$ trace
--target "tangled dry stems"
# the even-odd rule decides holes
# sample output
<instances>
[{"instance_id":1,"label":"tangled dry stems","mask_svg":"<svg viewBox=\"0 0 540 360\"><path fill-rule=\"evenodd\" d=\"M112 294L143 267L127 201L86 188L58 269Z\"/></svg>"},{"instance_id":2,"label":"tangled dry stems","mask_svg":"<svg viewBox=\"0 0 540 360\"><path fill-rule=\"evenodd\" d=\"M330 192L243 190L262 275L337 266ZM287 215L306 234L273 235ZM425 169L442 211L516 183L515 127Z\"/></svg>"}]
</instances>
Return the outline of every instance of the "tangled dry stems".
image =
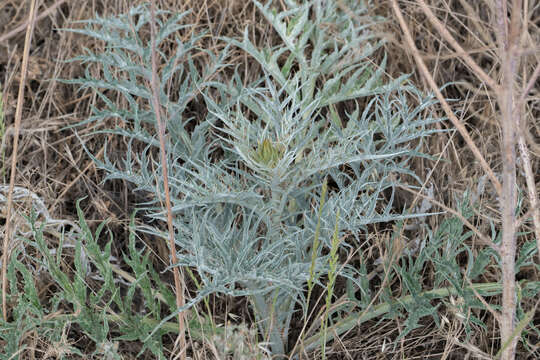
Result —
<instances>
[{"instance_id":1,"label":"tangled dry stems","mask_svg":"<svg viewBox=\"0 0 540 360\"><path fill-rule=\"evenodd\" d=\"M30 52L27 92L23 108L16 183L26 188L34 189L57 218L76 218L75 200L89 195L82 208L91 225L107 218L112 220L109 225L117 235L124 233L133 204L141 200L130 191L129 185L121 181L100 184L103 175L87 157L78 140L70 131L61 129L85 118L98 100L90 91L78 93L72 87L47 80L54 78L72 78L83 73L79 64L62 62L81 52L83 38L69 33L57 32L51 29L66 27L74 21L93 17L95 12L105 15L126 12L125 5L102 1L82 1L76 8L59 1L46 1L38 10L34 44L41 44ZM414 4L400 2L401 8L420 54L439 84L460 81L444 89L444 98L461 99L450 104L460 111L460 121L465 122L470 135L489 167L500 173L498 110L493 105L496 94L488 88L463 63L456 52L440 43L439 30L425 19ZM446 317L445 327L438 329L429 321L390 349L386 344L403 328L399 320L386 320L378 324L368 322L357 332L334 344L337 359L352 353L377 354L383 348L394 355L455 357L468 353L481 357L490 353L497 330L488 313L482 314L489 331L478 331L465 343L461 336L463 328L449 307L442 315ZM497 190L485 182L486 173L478 163L458 133L441 133L425 144L429 151L444 160L434 163L421 159L414 163L419 173L430 173L436 199L450 208L456 208L452 194L475 188L480 210L476 210L472 225L484 233L490 233L489 221L498 222ZM211 33L202 40L203 47L215 51L219 50L218 36L238 36L247 25L252 29L252 37L260 44L276 44L276 35L249 2L233 0L223 1L159 1L158 7L178 11L194 8L187 22L210 27ZM495 72L495 45L486 14L480 3L435 1L430 6L452 34L489 77ZM0 22L0 72L5 100L7 132L6 163L14 156L9 138L13 132L14 109L22 55L25 22L28 16L27 2L5 0L0 3L0 16L7 21ZM390 54L387 72L395 78L403 73L414 73L415 84L424 84L408 47L403 45L398 24L393 18L388 4L382 3L373 8L372 12L391 18L381 26L381 32L390 38L385 50ZM538 173L539 153L538 103L539 89L530 83L531 93L527 96L524 126L525 140L531 152L531 166L533 174ZM525 43L532 44L523 64L523 75L531 74L538 69L535 48L540 41L538 28L534 21L530 21ZM234 63L240 64L245 79L254 79L259 73L258 65L251 62L240 50L230 56ZM377 253L386 247L383 233L373 232L362 251L368 254ZM167 248L149 243L156 266L164 267L167 262ZM216 299L214 307L245 315L245 309L233 306L228 299ZM102 156L105 139L93 138L85 143L92 153ZM530 280L538 280L538 270L533 266L525 269L521 275ZM491 267L483 275L483 281L497 281L500 273ZM37 349L45 349L52 344L40 344L29 331L27 341ZM440 215L427 219L432 228L437 228L446 215ZM126 145L114 139L107 139L113 142L115 151L121 154ZM113 253L120 254L125 243L119 241L113 245ZM525 177L518 175L519 188L526 189ZM523 231L534 232L531 223L523 223ZM532 235L518 237L518 245L524 244ZM480 247L474 238L469 244L476 252ZM97 130L89 125L88 129L79 131L81 135ZM203 65L207 60L202 52L197 59ZM533 9L531 19L538 19L538 9ZM101 44L84 43L98 50ZM199 110L195 101L192 112ZM40 288L46 289L49 284L43 283ZM520 354L526 354L525 349L519 349Z\"/></svg>"}]
</instances>

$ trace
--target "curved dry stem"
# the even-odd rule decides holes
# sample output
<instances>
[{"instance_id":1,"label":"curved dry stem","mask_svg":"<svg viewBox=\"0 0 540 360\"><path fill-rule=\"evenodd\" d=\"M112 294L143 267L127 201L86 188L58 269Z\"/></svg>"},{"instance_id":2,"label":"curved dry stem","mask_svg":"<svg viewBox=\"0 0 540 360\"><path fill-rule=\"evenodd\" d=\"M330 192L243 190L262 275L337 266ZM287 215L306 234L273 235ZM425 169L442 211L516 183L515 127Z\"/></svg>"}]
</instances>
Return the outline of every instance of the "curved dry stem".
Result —
<instances>
[{"instance_id":1,"label":"curved dry stem","mask_svg":"<svg viewBox=\"0 0 540 360\"><path fill-rule=\"evenodd\" d=\"M470 136L467 130L454 113L446 100L442 94L426 66L416 46L415 45L408 27L403 17L403 15L397 3L397 0L392 0L392 6L404 33L407 44L411 50L419 68L438 100L439 100L444 111L452 123L460 133L478 161L479 161L482 167L489 177L499 195L502 191L502 185L496 177L493 171Z\"/></svg>"},{"instance_id":2,"label":"curved dry stem","mask_svg":"<svg viewBox=\"0 0 540 360\"><path fill-rule=\"evenodd\" d=\"M15 117L15 125L14 123L15 132L13 138L13 152L11 164L10 180L8 193L6 219L6 223L3 242L2 265L2 309L3 319L7 322L7 306L6 302L7 280L7 269L9 258L9 250L10 234L11 230L10 221L13 204L13 193L15 180L17 157L19 134L21 125L22 113L22 109L24 97L30 47L35 23L36 5L36 0L32 0L30 7L29 19L24 46L20 80Z\"/></svg>"}]
</instances>

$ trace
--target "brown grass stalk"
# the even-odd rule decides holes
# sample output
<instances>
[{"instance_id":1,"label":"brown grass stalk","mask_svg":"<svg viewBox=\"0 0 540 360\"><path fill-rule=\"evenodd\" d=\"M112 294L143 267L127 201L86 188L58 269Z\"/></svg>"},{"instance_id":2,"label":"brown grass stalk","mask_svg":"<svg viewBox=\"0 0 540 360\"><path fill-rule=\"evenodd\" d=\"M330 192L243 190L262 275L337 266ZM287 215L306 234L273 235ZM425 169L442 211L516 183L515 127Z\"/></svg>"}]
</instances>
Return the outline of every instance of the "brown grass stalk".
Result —
<instances>
[{"instance_id":1,"label":"brown grass stalk","mask_svg":"<svg viewBox=\"0 0 540 360\"><path fill-rule=\"evenodd\" d=\"M528 94L532 89L537 80L540 75L540 64L537 64L536 68L524 89L521 95L518 105L518 109L520 109L525 99Z\"/></svg>"},{"instance_id":2,"label":"brown grass stalk","mask_svg":"<svg viewBox=\"0 0 540 360\"><path fill-rule=\"evenodd\" d=\"M19 26L5 34L0 37L0 44L5 42L22 31L30 25L31 19L25 22ZM36 17L35 22L36 22L46 17L50 14L54 12L59 6L63 4L66 0L57 0L54 4L42 12Z\"/></svg>"},{"instance_id":3,"label":"brown grass stalk","mask_svg":"<svg viewBox=\"0 0 540 360\"><path fill-rule=\"evenodd\" d=\"M537 64L535 69L528 82L523 89L519 100L514 108L514 112L518 112L519 119L521 122L518 126L518 146L526 181L530 205L530 210L532 213L533 222L538 252L539 264L540 262L540 204L536 188L534 172L531 163L530 152L527 146L525 135L526 133L526 128L524 119L522 118L523 114L523 106L526 98L540 74L540 64Z\"/></svg>"},{"instance_id":4,"label":"brown grass stalk","mask_svg":"<svg viewBox=\"0 0 540 360\"><path fill-rule=\"evenodd\" d=\"M538 251L539 262L540 264L540 204L538 198L534 176L530 158L530 153L527 147L525 139L523 135L519 133L518 138L518 145L526 180L530 205L530 211L532 214L533 221Z\"/></svg>"},{"instance_id":5,"label":"brown grass stalk","mask_svg":"<svg viewBox=\"0 0 540 360\"><path fill-rule=\"evenodd\" d=\"M163 175L165 202L167 213L167 222L171 260L171 265L173 265L173 273L175 286L176 304L179 309L185 305L184 293L184 289L181 281L179 268L174 265L178 264L174 239L173 219L168 180L168 165L165 140L165 124L163 124L161 117L161 106L159 102L159 80L157 75L156 42L155 40L156 34L155 0L152 0L150 4L151 8L151 47L152 77L151 82L152 102L158 127L160 147L160 156ZM184 315L181 311L178 315L178 322L179 330L178 339L180 351L179 358L182 360L186 360L186 350L185 327Z\"/></svg>"},{"instance_id":6,"label":"brown grass stalk","mask_svg":"<svg viewBox=\"0 0 540 360\"><path fill-rule=\"evenodd\" d=\"M418 0L416 1L428 19L435 27L441 36L453 47L457 54L472 70L478 78L489 86L492 90L497 91L499 87L496 81L486 74L483 70L469 55L454 38L441 22L436 17L423 0Z\"/></svg>"},{"instance_id":7,"label":"brown grass stalk","mask_svg":"<svg viewBox=\"0 0 540 360\"><path fill-rule=\"evenodd\" d=\"M489 177L498 194L501 194L502 186L489 165L470 136L465 126L460 121L454 113L439 89L423 60L420 53L415 45L407 25L400 10L396 0L392 0L392 6L395 12L405 36L406 41L421 72L439 101L445 113L464 139L467 145L473 153L475 157Z\"/></svg>"},{"instance_id":8,"label":"brown grass stalk","mask_svg":"<svg viewBox=\"0 0 540 360\"><path fill-rule=\"evenodd\" d=\"M28 65L29 54L36 17L36 0L31 0L29 16L24 46L21 70L15 117L13 141L13 147L11 161L10 181L9 186L7 200L6 223L4 233L2 256L2 313L4 321L7 321L7 306L6 302L7 280L7 268L9 260L11 228L11 216L13 205L13 194L15 179L17 159L18 146L22 115L22 111L25 92L25 87Z\"/></svg>"},{"instance_id":9,"label":"brown grass stalk","mask_svg":"<svg viewBox=\"0 0 540 360\"><path fill-rule=\"evenodd\" d=\"M502 238L501 245L496 247L502 259L502 312L500 317L495 316L499 321L501 336L501 358L505 360L514 359L519 334L515 334L516 310L515 258L517 249L516 236L518 223L516 219L517 193L517 175L516 148L518 140L528 189L538 245L540 250L540 217L532 167L524 138L518 134L522 115L521 105L540 71L536 69L527 84L523 86L521 95L517 91L518 74L522 52L521 38L524 28L522 13L523 4L521 0L512 0L510 22L508 18L508 6L506 0L496 0L492 16L497 39L500 74L499 81L488 76L461 46L433 13L423 0L415 0L422 11L444 39L452 46L461 60L467 64L477 78L495 91L501 113L500 122L502 133L501 147L502 165L502 185L495 179L493 173L466 132L444 99L420 55L396 0L392 0L393 9L404 33L407 44L412 52L418 67L441 103L444 110L454 125L462 135L497 189L500 196L500 206L502 226ZM477 234L481 239L490 238Z\"/></svg>"}]
</instances>

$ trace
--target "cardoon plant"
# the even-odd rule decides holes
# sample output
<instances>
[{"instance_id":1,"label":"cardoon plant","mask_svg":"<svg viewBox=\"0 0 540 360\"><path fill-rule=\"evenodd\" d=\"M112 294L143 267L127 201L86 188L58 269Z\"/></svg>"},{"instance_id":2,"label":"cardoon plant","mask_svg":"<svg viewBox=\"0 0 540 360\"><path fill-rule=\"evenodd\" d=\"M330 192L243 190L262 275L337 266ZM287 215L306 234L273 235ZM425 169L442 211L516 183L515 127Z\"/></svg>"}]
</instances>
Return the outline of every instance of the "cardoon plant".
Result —
<instances>
[{"instance_id":1,"label":"cardoon plant","mask_svg":"<svg viewBox=\"0 0 540 360\"><path fill-rule=\"evenodd\" d=\"M269 342L272 354L285 354L292 316L298 308L306 310L306 283L320 283L329 270L358 284L360 272L346 264L335 266L337 245L345 252L353 251L354 239L371 224L396 220L411 216L393 209L394 188L401 174L419 180L407 167L412 158L420 155L421 138L433 132L427 128L435 121L425 109L434 103L411 86L406 86L406 76L392 81L383 78L385 61L377 65L367 59L381 46L369 29L375 19L366 18L366 2L349 2L355 16L341 12L332 1L315 0L307 2L286 1L288 9L278 11L257 1L253 2L278 34L281 45L259 50L245 34L243 40L223 39L231 47L243 49L263 68L260 79L245 87L236 71L229 81L212 76L225 66L226 50L218 56L206 51L213 63L200 71L191 56L201 35L195 35L186 43L176 38L176 54L169 59L159 52L161 61L166 63L160 74L160 101L167 114L169 184L171 189L179 264L196 270L203 286L187 308L212 293L249 297L264 340ZM124 179L136 185L136 190L154 195L145 207L150 218L165 220L159 201L163 191L162 171L153 156L158 144L148 84L151 76L150 45L141 34L150 21L148 7L138 6L125 15L88 21L85 29L71 30L104 41L107 49L99 55L91 52L76 58L102 69L103 78L94 78L88 70L85 77L70 82L95 89L104 106L95 109L90 121L118 118L125 124L109 131L128 139L127 156L118 165L105 156L104 162L94 159L108 174L106 179ZM188 26L179 24L185 14L174 16L161 11L158 16L171 18L166 22L159 21L158 44ZM186 106L197 98L205 103L208 113L204 118L187 118ZM327 198L323 206L321 193L325 178L329 185ZM122 109L112 101L120 95L128 107ZM163 236L160 228L147 226L142 229ZM147 144L141 152L134 151L134 143ZM172 78L180 79L177 88L169 87ZM333 266L325 248L333 248ZM331 242L334 234L344 241ZM175 309L169 319L184 309Z\"/></svg>"}]
</instances>

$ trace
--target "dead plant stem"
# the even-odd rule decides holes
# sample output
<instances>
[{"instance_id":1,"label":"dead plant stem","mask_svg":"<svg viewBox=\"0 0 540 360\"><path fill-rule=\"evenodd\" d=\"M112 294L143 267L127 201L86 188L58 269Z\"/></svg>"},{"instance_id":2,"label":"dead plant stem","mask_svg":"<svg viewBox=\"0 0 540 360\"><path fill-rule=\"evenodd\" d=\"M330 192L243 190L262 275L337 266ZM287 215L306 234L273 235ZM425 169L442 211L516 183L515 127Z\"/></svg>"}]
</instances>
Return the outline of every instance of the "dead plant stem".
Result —
<instances>
[{"instance_id":1,"label":"dead plant stem","mask_svg":"<svg viewBox=\"0 0 540 360\"><path fill-rule=\"evenodd\" d=\"M16 35L22 31L30 25L30 18L29 20L12 30L1 36L0 37L0 43L5 43L9 39ZM44 18L54 12L59 6L63 4L67 0L57 0L55 3L44 11L40 13L40 15L36 17L35 22L36 22Z\"/></svg>"},{"instance_id":2,"label":"dead plant stem","mask_svg":"<svg viewBox=\"0 0 540 360\"><path fill-rule=\"evenodd\" d=\"M517 109L521 109L521 104L522 106L528 94L531 90L536 82L536 81L540 75L540 64L537 64L535 69L520 97L519 101L516 107Z\"/></svg>"},{"instance_id":3,"label":"dead plant stem","mask_svg":"<svg viewBox=\"0 0 540 360\"><path fill-rule=\"evenodd\" d=\"M498 33L502 37L499 42L505 47L499 49L502 76L501 81L501 89L498 96L498 102L501 110L502 150L502 180L503 190L500 202L502 221L502 237L500 249L503 291L502 296L502 315L500 323L501 343L506 344L502 350L501 360L514 360L518 337L514 334L516 315L515 257L516 253L516 206L517 202L516 157L517 129L520 123L520 110L514 112L514 105L517 74L519 58L518 52L519 48L519 41L520 17L515 13L520 13L521 7L520 0L512 2L512 15L510 23L510 32L506 25L507 12L499 13L500 17L504 16L505 22L496 19L495 27L499 26ZM506 0L498 0L497 9L504 10L506 6Z\"/></svg>"},{"instance_id":4,"label":"dead plant stem","mask_svg":"<svg viewBox=\"0 0 540 360\"><path fill-rule=\"evenodd\" d=\"M419 51L415 45L410 32L397 3L397 0L391 0L394 11L404 33L406 41L410 49L421 72L439 101L444 111L452 123L463 137L466 143L473 153L475 157L489 177L498 194L501 194L502 188L501 184L486 161L478 148L470 136L467 130L454 113L439 89L423 60L420 55Z\"/></svg>"},{"instance_id":5,"label":"dead plant stem","mask_svg":"<svg viewBox=\"0 0 540 360\"><path fill-rule=\"evenodd\" d=\"M524 170L530 204L530 212L532 212L533 221L538 251L539 261L540 264L540 205L538 200L538 196L536 190L536 186L528 148L527 147L525 139L523 135L519 133L518 138L518 146L520 151L520 155L522 162L522 166ZM521 224L518 220L517 225Z\"/></svg>"},{"instance_id":6,"label":"dead plant stem","mask_svg":"<svg viewBox=\"0 0 540 360\"><path fill-rule=\"evenodd\" d=\"M180 271L177 265L178 263L174 238L173 219L168 180L168 164L166 151L165 134L165 124L163 124L161 117L161 108L159 100L159 88L157 71L156 28L155 1L152 0L150 4L151 8L151 51L152 73L151 81L152 101L158 127L160 147L161 167L162 167L165 202L167 213L167 220L169 243L174 278L176 298L176 304L178 308L182 308L185 304L184 291L180 276ZM186 359L185 325L183 312L178 312L179 344L180 351L179 358L182 360Z\"/></svg>"},{"instance_id":7,"label":"dead plant stem","mask_svg":"<svg viewBox=\"0 0 540 360\"><path fill-rule=\"evenodd\" d=\"M486 74L483 70L469 55L454 38L442 23L437 18L423 0L417 0L417 2L428 19L435 27L439 33L454 49L461 58L474 72L478 78L489 86L492 90L497 91L499 86L493 78Z\"/></svg>"},{"instance_id":8,"label":"dead plant stem","mask_svg":"<svg viewBox=\"0 0 540 360\"><path fill-rule=\"evenodd\" d=\"M502 312L499 321L501 336L501 359L506 360L514 359L518 337L514 334L516 319L515 257L517 249L516 240L517 223L516 218L517 195L516 162L516 146L518 142L518 135L517 131L520 127L522 114L520 105L539 73L536 69L528 83L523 88L524 93L516 94L520 55L520 38L523 29L522 16L522 0L511 0L511 18L508 22L508 0L496 0L494 8L494 28L496 32L501 75L500 83L488 76L458 43L426 4L424 0L415 0L423 12L445 40L452 46L459 56L472 70L478 79L486 84L495 91L501 114L501 128L502 184L497 180L464 127L458 120L443 97L419 54L396 0L392 0L392 6L410 48L420 70L435 93L447 115L463 137L491 179L499 195L502 225L502 238L500 246L495 247L501 256L502 286ZM520 150L526 177L539 249L540 218L532 168L524 139L519 137Z\"/></svg>"},{"instance_id":9,"label":"dead plant stem","mask_svg":"<svg viewBox=\"0 0 540 360\"><path fill-rule=\"evenodd\" d=\"M458 212L438 201L434 199L419 192L413 190L405 186L398 184L397 186L404 190L416 195L424 199L448 212L455 216L467 227L475 233L475 235L479 238L483 245L489 246L496 251L500 250L498 245L493 242L489 237L484 234L476 227L467 220L462 214Z\"/></svg>"},{"instance_id":10,"label":"dead plant stem","mask_svg":"<svg viewBox=\"0 0 540 360\"><path fill-rule=\"evenodd\" d=\"M7 201L6 222L4 233L2 259L2 312L4 321L7 321L7 298L6 294L7 288L7 270L9 259L9 249L11 226L11 215L13 204L13 193L15 180L17 157L19 136L21 124L23 103L24 99L26 78L27 74L29 54L32 38L35 23L36 5L36 0L31 0L29 18L27 26L22 62L15 117L13 143L10 178Z\"/></svg>"}]
</instances>

